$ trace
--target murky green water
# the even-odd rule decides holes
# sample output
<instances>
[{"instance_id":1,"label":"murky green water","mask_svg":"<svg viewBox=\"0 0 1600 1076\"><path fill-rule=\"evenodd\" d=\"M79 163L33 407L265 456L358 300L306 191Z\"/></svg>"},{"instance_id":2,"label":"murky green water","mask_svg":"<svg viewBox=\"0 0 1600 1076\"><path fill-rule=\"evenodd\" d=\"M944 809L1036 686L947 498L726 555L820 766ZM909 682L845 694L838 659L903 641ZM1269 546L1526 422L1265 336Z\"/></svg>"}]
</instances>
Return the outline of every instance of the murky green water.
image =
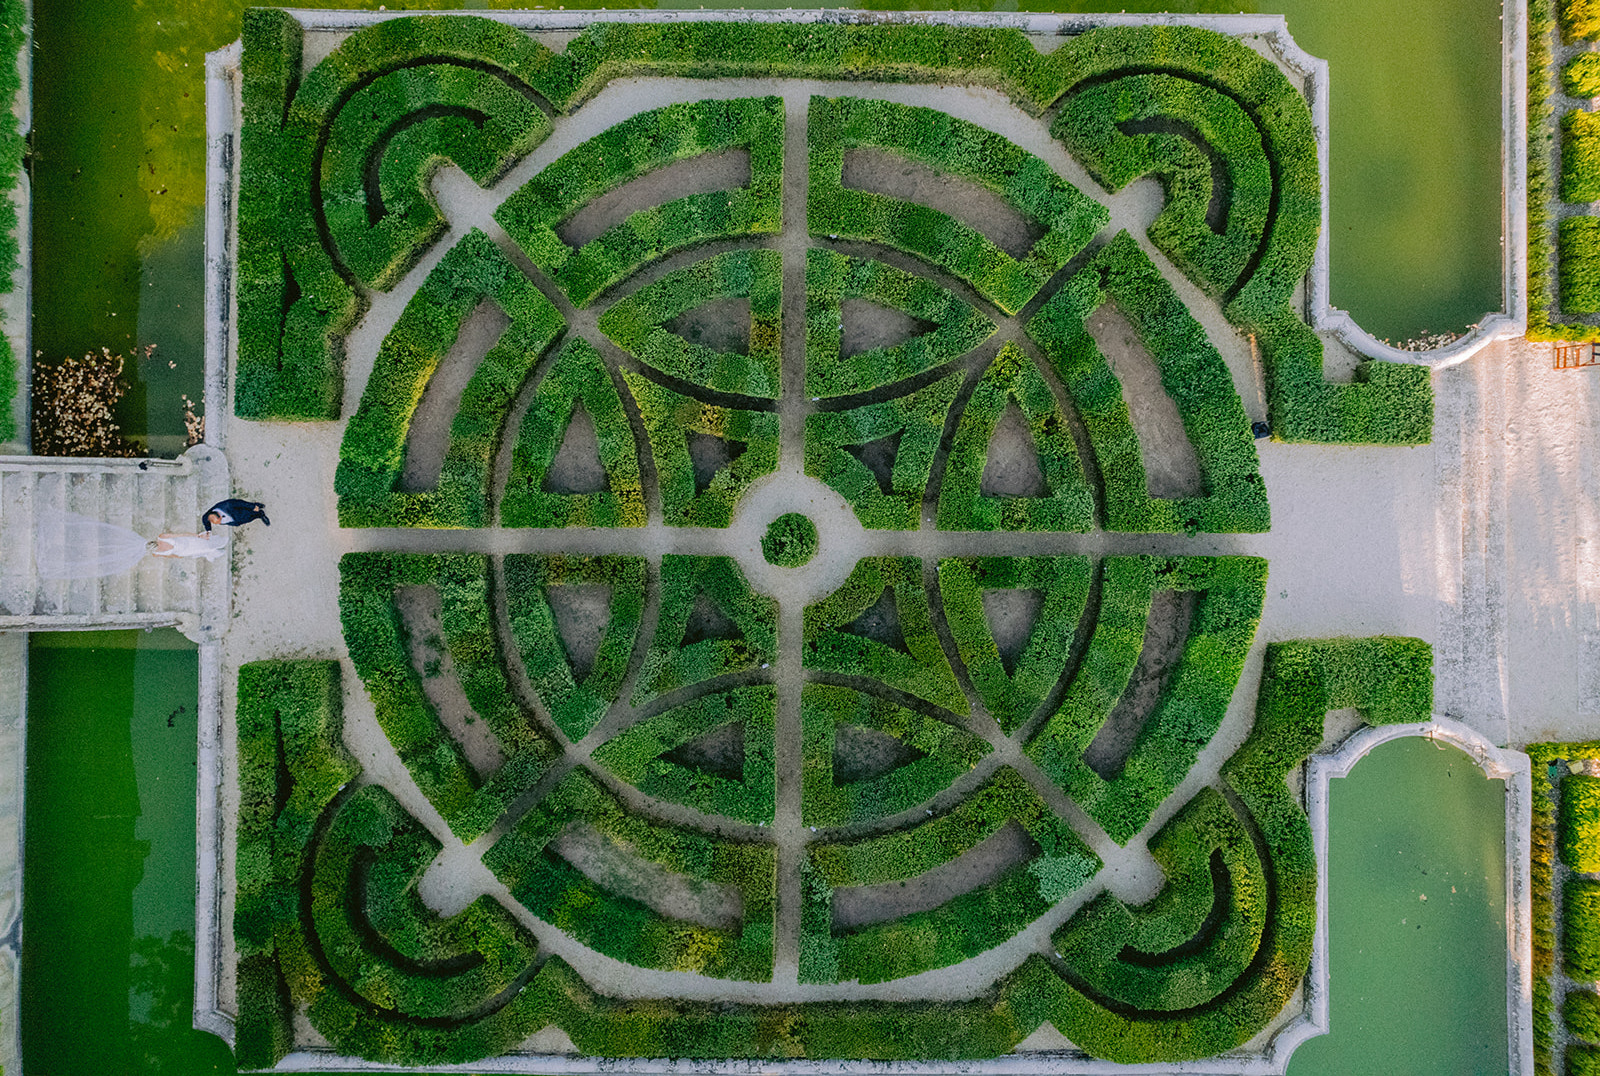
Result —
<instances>
[{"instance_id":1,"label":"murky green water","mask_svg":"<svg viewBox=\"0 0 1600 1076\"><path fill-rule=\"evenodd\" d=\"M202 236L200 222L204 176L204 54L236 38L242 0L38 0L35 6L34 257L34 346L50 359L106 347L128 355L132 392L121 407L124 427L162 455L181 450L184 430L180 393L199 399L202 376ZM1500 305L1499 4L1491 0L1418 0L1401 6L1385 0L1233 0L1198 2L954 3L967 10L1280 12L1304 47L1332 63L1332 209L1333 299L1378 336L1397 339L1466 326ZM522 2L437 0L431 3L389 4L390 10L528 6ZM866 0L873 8L946 7L942 3ZM376 3L307 0L298 7L377 7ZM134 361L137 348L157 346L149 361ZM607 1L611 8L652 5Z\"/></svg>"},{"instance_id":2,"label":"murky green water","mask_svg":"<svg viewBox=\"0 0 1600 1076\"><path fill-rule=\"evenodd\" d=\"M30 639L21 1031L24 1071L39 1076L120 1076L124 1074L233 1072L232 1055L220 1039L190 1029L193 1003L197 650L174 631L36 634Z\"/></svg>"},{"instance_id":3,"label":"murky green water","mask_svg":"<svg viewBox=\"0 0 1600 1076\"><path fill-rule=\"evenodd\" d=\"M1360 1076L1377 1073L1410 1076L1492 1076L1508 1072L1506 994L1504 782L1488 780L1463 752L1410 737L1382 745L1356 765L1349 777L1330 782L1330 1034L1302 1045L1291 1060L1288 1076Z\"/></svg>"}]
</instances>

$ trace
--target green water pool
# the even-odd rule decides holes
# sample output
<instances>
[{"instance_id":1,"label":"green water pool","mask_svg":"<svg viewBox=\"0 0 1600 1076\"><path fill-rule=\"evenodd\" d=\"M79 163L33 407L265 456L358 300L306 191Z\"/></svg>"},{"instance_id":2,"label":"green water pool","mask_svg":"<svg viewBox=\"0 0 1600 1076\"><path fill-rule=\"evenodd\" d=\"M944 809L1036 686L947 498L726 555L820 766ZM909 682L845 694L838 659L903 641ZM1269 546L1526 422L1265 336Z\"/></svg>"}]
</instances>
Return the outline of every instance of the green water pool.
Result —
<instances>
[{"instance_id":1,"label":"green water pool","mask_svg":"<svg viewBox=\"0 0 1600 1076\"><path fill-rule=\"evenodd\" d=\"M129 355L131 392L120 409L123 426L157 454L175 454L183 445L182 392L199 399L202 380L204 54L236 39L243 0L39 0L35 5L34 131L32 144L34 345L49 360L104 347ZM1401 6L1382 0L1229 0L1218 2L921 3L868 1L863 7L982 10L1249 12L1283 13L1301 46L1331 62L1333 300L1377 336L1395 339L1464 328L1500 305L1500 5L1492 0L1418 0ZM522 2L435 0L429 3L389 4L390 10L531 6ZM377 2L306 0L297 7L377 7ZM148 361L135 359L138 348L157 346ZM608 0L609 8L657 6Z\"/></svg>"},{"instance_id":2,"label":"green water pool","mask_svg":"<svg viewBox=\"0 0 1600 1076\"><path fill-rule=\"evenodd\" d=\"M234 1072L231 1055L221 1040L191 1029L197 651L173 631L33 635L30 660L22 1027L24 1071L39 1076ZM1503 785L1486 779L1462 753L1420 740L1402 740L1380 747L1330 788L1332 1034L1304 1044L1292 1059L1289 1076L1435 1076L1494 1076L1506 1067Z\"/></svg>"}]
</instances>

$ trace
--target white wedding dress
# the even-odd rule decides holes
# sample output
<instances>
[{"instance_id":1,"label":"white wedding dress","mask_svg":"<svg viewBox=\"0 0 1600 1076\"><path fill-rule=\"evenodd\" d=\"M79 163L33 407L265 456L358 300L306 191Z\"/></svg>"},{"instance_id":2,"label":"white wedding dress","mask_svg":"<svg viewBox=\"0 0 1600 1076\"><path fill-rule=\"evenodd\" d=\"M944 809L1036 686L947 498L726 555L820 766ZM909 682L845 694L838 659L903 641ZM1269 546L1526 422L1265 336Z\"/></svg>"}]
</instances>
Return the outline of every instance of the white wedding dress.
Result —
<instances>
[{"instance_id":1,"label":"white wedding dress","mask_svg":"<svg viewBox=\"0 0 1600 1076\"><path fill-rule=\"evenodd\" d=\"M130 570L149 553L149 539L130 529L69 512L42 512L35 518L35 561L40 578L65 579L118 575ZM222 555L227 549L227 538L211 541L192 535L179 535L166 539L174 548L153 555L169 557L200 557L210 560Z\"/></svg>"}]
</instances>

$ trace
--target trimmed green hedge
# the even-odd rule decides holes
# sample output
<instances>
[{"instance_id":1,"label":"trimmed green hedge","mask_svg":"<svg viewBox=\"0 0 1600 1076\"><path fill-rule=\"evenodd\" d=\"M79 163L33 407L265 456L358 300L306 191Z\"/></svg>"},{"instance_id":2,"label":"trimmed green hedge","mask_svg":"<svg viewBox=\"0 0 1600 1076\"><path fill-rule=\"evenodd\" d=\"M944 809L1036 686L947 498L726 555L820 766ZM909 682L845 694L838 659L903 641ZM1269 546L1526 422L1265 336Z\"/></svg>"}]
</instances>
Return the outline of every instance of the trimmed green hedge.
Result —
<instances>
[{"instance_id":1,"label":"trimmed green hedge","mask_svg":"<svg viewBox=\"0 0 1600 1076\"><path fill-rule=\"evenodd\" d=\"M909 253L959 278L1010 315L1016 313L1109 219L1108 211L1061 179L1047 164L997 134L943 112L881 100L812 97L808 119L809 163L807 218L810 235L876 242ZM844 152L863 147L880 149L983 186L1044 227L1045 233L1021 259L1014 259L982 234L937 209L872 192L842 186Z\"/></svg>"},{"instance_id":2,"label":"trimmed green hedge","mask_svg":"<svg viewBox=\"0 0 1600 1076\"><path fill-rule=\"evenodd\" d=\"M1264 600L1267 561L1248 557L1111 557L1104 560L1099 615L1079 669L1060 704L1025 748L1027 754L1120 844L1131 839L1184 778L1226 714L1254 636ZM1121 771L1109 781L1087 765L1082 756L1126 689L1142 650L1152 594L1158 589L1200 593L1180 659L1143 724Z\"/></svg>"},{"instance_id":3,"label":"trimmed green hedge","mask_svg":"<svg viewBox=\"0 0 1600 1076\"><path fill-rule=\"evenodd\" d=\"M488 830L517 797L533 786L554 758L554 747L520 709L505 677L492 624L487 557L467 554L347 553L341 560L340 615L349 655L373 702L378 723L412 777L455 835L467 843ZM478 775L444 727L422 689L417 671L411 665L394 596L398 586L431 586L439 588L444 636L462 689L477 716L487 721L506 757L494 775Z\"/></svg>"},{"instance_id":4,"label":"trimmed green hedge","mask_svg":"<svg viewBox=\"0 0 1600 1076\"><path fill-rule=\"evenodd\" d=\"M1561 157L1562 163L1560 193L1563 202L1589 202L1600 201L1600 114L1578 109L1567 111L1561 121Z\"/></svg>"},{"instance_id":5,"label":"trimmed green hedge","mask_svg":"<svg viewBox=\"0 0 1600 1076\"><path fill-rule=\"evenodd\" d=\"M1600 882L1579 878L1568 878L1563 889L1562 937L1563 969L1571 979L1588 982L1600 979Z\"/></svg>"},{"instance_id":6,"label":"trimmed green hedge","mask_svg":"<svg viewBox=\"0 0 1600 1076\"><path fill-rule=\"evenodd\" d=\"M781 395L781 330L782 276L781 257L777 251L761 249L720 254L671 273L615 303L599 317L598 327L610 340L648 366L699 387L722 392L774 399ZM666 330L663 324L679 315L716 299L747 298L750 304L750 329L746 351L716 352Z\"/></svg>"},{"instance_id":7,"label":"trimmed green hedge","mask_svg":"<svg viewBox=\"0 0 1600 1076\"><path fill-rule=\"evenodd\" d=\"M507 611L511 634L530 685L556 727L571 741L581 740L604 715L619 694L635 644L645 606L647 564L643 558L620 556L577 557L512 554L505 556L503 569ZM591 665L581 680L563 641L549 598L549 590L565 586L605 588L609 602L608 615Z\"/></svg>"},{"instance_id":8,"label":"trimmed green hedge","mask_svg":"<svg viewBox=\"0 0 1600 1076\"><path fill-rule=\"evenodd\" d=\"M806 250L806 395L827 398L877 389L934 368L971 350L994 334L996 327L989 319L934 282L874 260L854 258L817 248ZM935 328L902 342L847 356L842 353L843 301L850 299L862 300L933 324Z\"/></svg>"},{"instance_id":9,"label":"trimmed green hedge","mask_svg":"<svg viewBox=\"0 0 1600 1076\"><path fill-rule=\"evenodd\" d=\"M416 1019L460 1018L474 1013L532 973L538 943L490 896L481 896L455 915L444 919L425 905L415 887L442 846L379 785L364 785L341 802L317 853L311 888L310 910L320 950L332 973L373 1006Z\"/></svg>"},{"instance_id":10,"label":"trimmed green hedge","mask_svg":"<svg viewBox=\"0 0 1600 1076\"><path fill-rule=\"evenodd\" d=\"M1566 314L1590 314L1600 312L1600 217L1586 216L1572 216L1561 220L1559 227L1559 279L1562 312Z\"/></svg>"},{"instance_id":11,"label":"trimmed green hedge","mask_svg":"<svg viewBox=\"0 0 1600 1076\"><path fill-rule=\"evenodd\" d=\"M538 268L556 281L577 306L583 306L648 263L673 252L718 239L774 234L780 230L784 115L780 97L687 102L637 114L575 148L534 176L495 211L495 218ZM555 229L586 203L642 175L676 161L738 147L750 152L750 186L695 194L635 213L575 251L562 240Z\"/></svg>"},{"instance_id":12,"label":"trimmed green hedge","mask_svg":"<svg viewBox=\"0 0 1600 1076\"><path fill-rule=\"evenodd\" d=\"M1080 556L1004 557L941 560L938 567L943 613L967 673L990 714L1007 734L1013 733L1034 714L1067 669L1073 641L1087 601L1092 573L1089 557ZM1031 589L1039 592L1043 601L1024 648L1009 672L1003 664L983 600L984 592L994 589Z\"/></svg>"},{"instance_id":13,"label":"trimmed green hedge","mask_svg":"<svg viewBox=\"0 0 1600 1076\"><path fill-rule=\"evenodd\" d=\"M1260 532L1270 529L1270 511L1249 421L1226 364L1160 272L1126 232L1121 232L1047 302L1026 329L1048 357L1071 398L1087 432L1104 488L1104 514L1108 530L1209 533ZM1150 497L1139 441L1120 383L1084 325L1090 313L1110 301L1127 317L1159 368L1163 386L1177 408L1199 464L1205 496L1168 499Z\"/></svg>"},{"instance_id":14,"label":"trimmed green hedge","mask_svg":"<svg viewBox=\"0 0 1600 1076\"><path fill-rule=\"evenodd\" d=\"M235 874L234 940L237 956L237 995L236 1058L241 1066L270 1068L293 1048L293 1007L283 969L304 966L313 959L300 927L301 879L310 866L313 837L319 819L343 787L361 772L341 744L342 698L337 661L258 661L240 666L236 714L239 802Z\"/></svg>"},{"instance_id":15,"label":"trimmed green hedge","mask_svg":"<svg viewBox=\"0 0 1600 1076\"><path fill-rule=\"evenodd\" d=\"M1244 976L1261 943L1269 915L1267 880L1250 834L1219 791L1205 787L1149 841L1149 849L1169 881L1152 901L1132 909L1107 892L1076 914L1053 936L1054 947L1072 973L1093 994L1141 1012L1179 1012L1208 1004Z\"/></svg>"},{"instance_id":16,"label":"trimmed green hedge","mask_svg":"<svg viewBox=\"0 0 1600 1076\"><path fill-rule=\"evenodd\" d=\"M1600 872L1600 778L1581 774L1569 774L1561 783L1561 858L1572 870L1584 873Z\"/></svg>"},{"instance_id":17,"label":"trimmed green hedge","mask_svg":"<svg viewBox=\"0 0 1600 1076\"><path fill-rule=\"evenodd\" d=\"M745 981L764 981L771 978L776 909L776 849L771 845L738 842L695 831L653 824L637 817L582 769L569 774L486 853L484 863L528 910L557 929L604 954L633 965ZM739 929L724 929L668 917L632 897L606 890L546 846L565 830L578 824L604 835L613 848L677 875L736 890L742 900Z\"/></svg>"},{"instance_id":18,"label":"trimmed green hedge","mask_svg":"<svg viewBox=\"0 0 1600 1076\"><path fill-rule=\"evenodd\" d=\"M803 899L799 973L801 982L859 981L864 984L889 980L956 963L1002 943L1091 879L1101 866L1100 860L1014 770L1003 769L958 805L913 827L852 843L812 845L802 869ZM837 888L907 881L940 866L983 841L1008 822L1020 823L1039 849L1035 857L1006 871L998 880L960 894L937 907L839 934L832 927L832 895Z\"/></svg>"},{"instance_id":19,"label":"trimmed green hedge","mask_svg":"<svg viewBox=\"0 0 1600 1076\"><path fill-rule=\"evenodd\" d=\"M1050 387L1032 361L1015 343L1004 344L976 387L963 410L946 463L938 502L937 525L940 530L1088 531L1094 523L1094 502L1071 429ZM981 493L991 439L1009 403L1014 401L1026 421L1048 493L1040 496L992 496Z\"/></svg>"},{"instance_id":20,"label":"trimmed green hedge","mask_svg":"<svg viewBox=\"0 0 1600 1076\"><path fill-rule=\"evenodd\" d=\"M493 460L515 396L538 359L561 332L564 322L550 301L508 260L485 234L474 228L430 272L382 344L359 407L346 428L335 478L341 526L483 527L489 516L489 487ZM436 490L429 492L399 491L413 416L435 371L457 339L462 322L486 299L493 301L512 321L477 367L462 394Z\"/></svg>"},{"instance_id":21,"label":"trimmed green hedge","mask_svg":"<svg viewBox=\"0 0 1600 1076\"><path fill-rule=\"evenodd\" d=\"M1561 0L1560 7L1562 29L1567 39L1592 39L1600 36L1600 5L1593 0Z\"/></svg>"},{"instance_id":22,"label":"trimmed green hedge","mask_svg":"<svg viewBox=\"0 0 1600 1076\"><path fill-rule=\"evenodd\" d=\"M16 206L11 197L22 173L26 142L15 114L9 108L0 113L0 295L13 291L21 250L14 234L18 221ZM0 0L0 101L14 102L21 88L19 53L27 40L28 18L25 0ZM12 404L19 385L19 361L28 362L28 356L16 356L8 338L0 333L0 443L17 439L23 432L16 427Z\"/></svg>"},{"instance_id":23,"label":"trimmed green hedge","mask_svg":"<svg viewBox=\"0 0 1600 1076\"><path fill-rule=\"evenodd\" d=\"M1272 215L1273 175L1257 126L1237 100L1201 81L1169 74L1134 74L1069 92L1050 131L1106 190L1117 191L1139 177L1152 174L1162 183L1167 203L1148 229L1149 240L1193 280L1215 297L1224 298L1235 288L1261 244ZM1222 230L1214 230L1209 215L1213 195L1220 193Z\"/></svg>"},{"instance_id":24,"label":"trimmed green hedge","mask_svg":"<svg viewBox=\"0 0 1600 1076\"><path fill-rule=\"evenodd\" d=\"M1561 78L1563 90L1567 95L1580 98L1589 98L1600 96L1600 53L1585 52L1573 57L1562 70Z\"/></svg>"},{"instance_id":25,"label":"trimmed green hedge","mask_svg":"<svg viewBox=\"0 0 1600 1076\"><path fill-rule=\"evenodd\" d=\"M770 564L783 567L799 567L809 562L816 554L819 542L816 525L803 513L789 512L779 516L771 522L761 540L761 546L764 558Z\"/></svg>"},{"instance_id":26,"label":"trimmed green hedge","mask_svg":"<svg viewBox=\"0 0 1600 1076\"><path fill-rule=\"evenodd\" d=\"M961 715L969 711L967 700L946 657L931 618L927 593L922 580L922 560L911 557L861 558L839 590L804 608L804 667L837 674L873 679ZM885 625L900 636L888 644L845 630L881 601L894 612Z\"/></svg>"},{"instance_id":27,"label":"trimmed green hedge","mask_svg":"<svg viewBox=\"0 0 1600 1076\"><path fill-rule=\"evenodd\" d=\"M1579 1044L1571 1044L1566 1051L1566 1076L1600 1076L1600 1049Z\"/></svg>"},{"instance_id":28,"label":"trimmed green hedge","mask_svg":"<svg viewBox=\"0 0 1600 1076\"><path fill-rule=\"evenodd\" d=\"M771 822L774 816L776 768L775 755L776 689L770 685L757 685L701 698L639 722L596 749L592 757L615 776L654 797L679 803L707 813L725 816L752 823ZM733 723L741 726L742 768L739 780L672 762L663 755Z\"/></svg>"},{"instance_id":29,"label":"trimmed green hedge","mask_svg":"<svg viewBox=\"0 0 1600 1076\"><path fill-rule=\"evenodd\" d=\"M958 371L906 395L841 411L817 411L806 416L805 473L824 482L847 500L863 528L913 530L920 528L923 501L951 407L966 376ZM875 471L849 449L891 439L893 455L887 490Z\"/></svg>"},{"instance_id":30,"label":"trimmed green hedge","mask_svg":"<svg viewBox=\"0 0 1600 1076\"><path fill-rule=\"evenodd\" d=\"M643 527L648 520L641 480L638 447L620 394L600 354L581 337L571 337L557 353L545 370L519 428L500 506L500 524L509 527ZM581 405L592 420L607 488L587 493L560 493L545 489L549 469L561 448L576 410Z\"/></svg>"},{"instance_id":31,"label":"trimmed green hedge","mask_svg":"<svg viewBox=\"0 0 1600 1076\"><path fill-rule=\"evenodd\" d=\"M1563 1005L1562 1018L1569 1032L1573 1035L1591 1042L1600 1043L1600 995L1591 990L1574 990L1567 994Z\"/></svg>"},{"instance_id":32,"label":"trimmed green hedge","mask_svg":"<svg viewBox=\"0 0 1600 1076\"><path fill-rule=\"evenodd\" d=\"M632 701L637 706L679 688L689 687L726 674L756 669L776 661L777 602L753 590L733 558L668 554L662 557L660 569L660 604L655 635L643 662ZM688 636L701 599L728 622L724 630L694 641Z\"/></svg>"},{"instance_id":33,"label":"trimmed green hedge","mask_svg":"<svg viewBox=\"0 0 1600 1076\"><path fill-rule=\"evenodd\" d=\"M727 528L740 499L754 480L777 469L779 453L779 417L773 411L724 408L678 393L641 375L625 370L623 375L637 405L650 443L667 526ZM715 471L708 483L702 483L696 471L687 437L694 435L713 437L729 442L729 462Z\"/></svg>"},{"instance_id":34,"label":"trimmed green hedge","mask_svg":"<svg viewBox=\"0 0 1600 1076\"><path fill-rule=\"evenodd\" d=\"M896 814L924 803L974 767L991 749L988 743L965 730L905 708L887 700L845 688L807 682L802 688L802 822L808 826L827 827L870 821ZM837 730L846 725L892 737L920 757L885 772L843 783L834 770Z\"/></svg>"}]
</instances>

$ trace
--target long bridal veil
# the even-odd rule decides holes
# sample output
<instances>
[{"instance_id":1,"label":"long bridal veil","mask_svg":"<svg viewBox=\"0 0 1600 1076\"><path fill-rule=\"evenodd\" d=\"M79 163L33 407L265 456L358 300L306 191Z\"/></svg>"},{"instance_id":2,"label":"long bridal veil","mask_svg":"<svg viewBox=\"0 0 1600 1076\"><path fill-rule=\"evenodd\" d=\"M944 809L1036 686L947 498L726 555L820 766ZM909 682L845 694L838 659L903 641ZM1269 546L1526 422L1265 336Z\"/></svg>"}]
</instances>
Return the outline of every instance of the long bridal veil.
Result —
<instances>
[{"instance_id":1,"label":"long bridal veil","mask_svg":"<svg viewBox=\"0 0 1600 1076\"><path fill-rule=\"evenodd\" d=\"M35 559L39 577L46 579L65 579L117 575L132 569L148 552L148 540L133 530L70 512L43 512L35 518Z\"/></svg>"}]
</instances>

